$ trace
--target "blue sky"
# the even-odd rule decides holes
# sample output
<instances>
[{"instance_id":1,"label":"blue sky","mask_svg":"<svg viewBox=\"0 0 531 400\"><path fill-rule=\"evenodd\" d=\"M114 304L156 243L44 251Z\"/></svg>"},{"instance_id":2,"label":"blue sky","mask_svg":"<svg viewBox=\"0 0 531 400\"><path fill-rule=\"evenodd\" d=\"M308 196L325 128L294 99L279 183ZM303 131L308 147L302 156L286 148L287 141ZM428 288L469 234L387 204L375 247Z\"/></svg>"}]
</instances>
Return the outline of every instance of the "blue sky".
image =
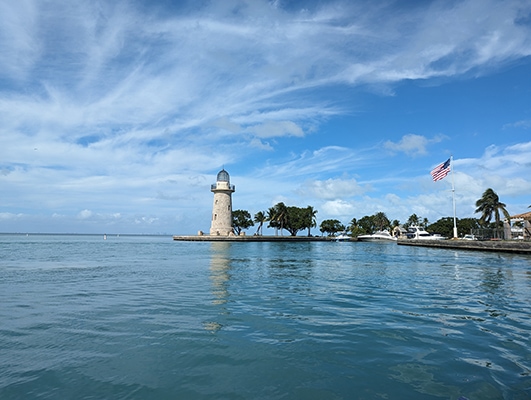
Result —
<instances>
[{"instance_id":1,"label":"blue sky","mask_svg":"<svg viewBox=\"0 0 531 400\"><path fill-rule=\"evenodd\" d=\"M457 217L477 217L474 204L486 188L494 189L511 214L526 212L531 204L531 4L528 0L398 1L96 1L22 0L0 4L0 232L158 233L183 234L209 230L212 202L210 187L221 167L227 169L236 188L233 198L234 209L247 209L253 214L280 202L301 207L311 205L318 210L318 223L330 217L344 222L381 212L404 223L413 212L432 221L452 215L451 176L433 183L429 170L453 155Z\"/></svg>"}]
</instances>

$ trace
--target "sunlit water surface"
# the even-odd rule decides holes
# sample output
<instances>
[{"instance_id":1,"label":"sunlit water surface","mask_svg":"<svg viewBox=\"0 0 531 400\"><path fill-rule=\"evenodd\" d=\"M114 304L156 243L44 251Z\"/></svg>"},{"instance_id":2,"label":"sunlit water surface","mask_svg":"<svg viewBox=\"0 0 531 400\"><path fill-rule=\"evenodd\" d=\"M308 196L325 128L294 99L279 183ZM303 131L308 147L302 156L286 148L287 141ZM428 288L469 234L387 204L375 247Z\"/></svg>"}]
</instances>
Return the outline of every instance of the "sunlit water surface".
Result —
<instances>
[{"instance_id":1,"label":"sunlit water surface","mask_svg":"<svg viewBox=\"0 0 531 400\"><path fill-rule=\"evenodd\" d=\"M62 236L0 235L0 399L415 399L531 399L531 260L530 256L420 248L383 243L221 243L173 242L170 237Z\"/></svg>"}]
</instances>

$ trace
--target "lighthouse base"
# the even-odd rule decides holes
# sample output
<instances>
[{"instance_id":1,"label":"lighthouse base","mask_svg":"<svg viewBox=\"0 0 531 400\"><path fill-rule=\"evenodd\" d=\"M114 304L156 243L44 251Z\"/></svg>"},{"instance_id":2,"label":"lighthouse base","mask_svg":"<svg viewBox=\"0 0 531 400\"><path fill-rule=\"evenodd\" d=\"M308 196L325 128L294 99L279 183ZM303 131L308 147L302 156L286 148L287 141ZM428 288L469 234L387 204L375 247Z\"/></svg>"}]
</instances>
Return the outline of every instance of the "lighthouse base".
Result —
<instances>
[{"instance_id":1,"label":"lighthouse base","mask_svg":"<svg viewBox=\"0 0 531 400\"><path fill-rule=\"evenodd\" d=\"M234 236L234 233L232 228L211 228L210 231L210 235L213 236Z\"/></svg>"}]
</instances>

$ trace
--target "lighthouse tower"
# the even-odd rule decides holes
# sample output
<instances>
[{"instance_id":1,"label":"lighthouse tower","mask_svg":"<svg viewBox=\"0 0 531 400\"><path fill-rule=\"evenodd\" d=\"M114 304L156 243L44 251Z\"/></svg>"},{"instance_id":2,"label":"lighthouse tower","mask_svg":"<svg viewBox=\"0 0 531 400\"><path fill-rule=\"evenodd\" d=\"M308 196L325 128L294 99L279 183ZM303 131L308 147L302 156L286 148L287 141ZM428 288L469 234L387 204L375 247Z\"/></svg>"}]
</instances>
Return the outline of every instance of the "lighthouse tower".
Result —
<instances>
[{"instance_id":1,"label":"lighthouse tower","mask_svg":"<svg viewBox=\"0 0 531 400\"><path fill-rule=\"evenodd\" d=\"M217 174L216 184L211 185L211 190L214 194L211 228L210 229L210 235L217 235L228 236L232 231L232 202L231 195L235 190L235 186L230 184L229 174L223 169Z\"/></svg>"}]
</instances>

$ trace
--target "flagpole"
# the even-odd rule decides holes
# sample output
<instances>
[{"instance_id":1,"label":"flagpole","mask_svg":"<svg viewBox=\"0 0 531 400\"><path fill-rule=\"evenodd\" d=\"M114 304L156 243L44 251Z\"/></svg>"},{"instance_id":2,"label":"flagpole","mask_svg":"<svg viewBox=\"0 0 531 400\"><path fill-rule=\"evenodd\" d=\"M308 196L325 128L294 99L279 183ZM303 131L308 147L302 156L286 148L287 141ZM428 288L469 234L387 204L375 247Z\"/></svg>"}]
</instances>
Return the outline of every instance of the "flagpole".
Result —
<instances>
[{"instance_id":1,"label":"flagpole","mask_svg":"<svg viewBox=\"0 0 531 400\"><path fill-rule=\"evenodd\" d=\"M454 239L458 239L456 220L456 208L455 195L455 191L453 167L453 157L451 154L450 161L450 169L452 177L452 189L453 209L454 218L453 235Z\"/></svg>"}]
</instances>

